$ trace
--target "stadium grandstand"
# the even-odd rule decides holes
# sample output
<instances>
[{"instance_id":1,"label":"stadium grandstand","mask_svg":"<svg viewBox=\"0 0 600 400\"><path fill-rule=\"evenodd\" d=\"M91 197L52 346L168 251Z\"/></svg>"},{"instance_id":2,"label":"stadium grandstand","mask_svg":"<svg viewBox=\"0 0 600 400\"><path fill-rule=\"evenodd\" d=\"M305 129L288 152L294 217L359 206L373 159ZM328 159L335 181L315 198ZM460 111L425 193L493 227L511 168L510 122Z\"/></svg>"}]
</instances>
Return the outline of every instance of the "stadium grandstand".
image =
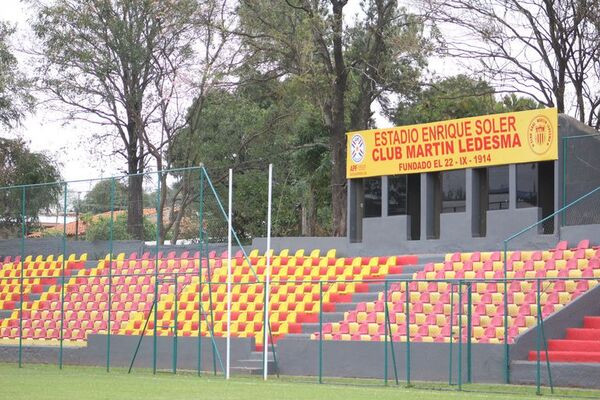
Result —
<instances>
[{"instance_id":1,"label":"stadium grandstand","mask_svg":"<svg viewBox=\"0 0 600 400\"><path fill-rule=\"evenodd\" d=\"M600 370L600 246L598 205L600 180L583 172L597 164L598 135L574 120L549 109L463 119L381 131L352 132L348 134L348 237L337 238L297 237L254 238L251 244L243 245L228 226L231 220L204 167L192 169L200 199L185 244L162 245L160 240L113 240L117 218L125 212L112 205L89 220L110 220L110 239L102 241L75 240L91 227L66 218L44 229L27 232L28 199L44 186L1 188L15 199L13 214L22 217L0 244L0 360L6 362L63 364L198 371L328 377L447 381L458 385L475 382L600 387L597 377ZM143 215L154 223L164 217L164 208L144 206ZM456 145L433 154L433 133ZM148 174L149 193L161 192L158 174ZM412 154L410 174L397 154Z\"/></svg>"}]
</instances>

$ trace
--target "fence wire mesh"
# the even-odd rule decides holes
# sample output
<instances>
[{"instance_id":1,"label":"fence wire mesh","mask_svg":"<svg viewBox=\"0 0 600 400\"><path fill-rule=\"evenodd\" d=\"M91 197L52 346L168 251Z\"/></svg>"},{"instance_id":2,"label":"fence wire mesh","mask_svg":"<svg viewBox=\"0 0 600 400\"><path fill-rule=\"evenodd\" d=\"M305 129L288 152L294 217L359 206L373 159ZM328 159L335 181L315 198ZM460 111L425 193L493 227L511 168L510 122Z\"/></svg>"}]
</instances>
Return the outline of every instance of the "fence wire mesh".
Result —
<instances>
[{"instance_id":1,"label":"fence wire mesh","mask_svg":"<svg viewBox=\"0 0 600 400\"><path fill-rule=\"evenodd\" d=\"M227 215L219 194L224 185L215 186L204 169L190 169L92 181L49 184L0 189L4 212L0 224L3 239L14 251L3 259L0 274L0 344L14 345L15 359L20 366L38 361L40 353L33 348L43 346L46 357L61 366L77 362L71 347L103 348L106 367L151 367L154 371L194 369L199 373L222 374L226 366L225 339L227 328ZM232 256L231 327L233 342L231 358L236 374L261 367L265 352L272 372L308 376L312 382L339 383L351 372L368 384L415 385L423 388L480 390L471 383L487 382L481 359L495 353L498 376L508 377L509 365L502 351L489 352L484 346L516 345L515 339L525 337L526 358L542 361L547 340L541 323L546 317L594 287L600 277L600 262L594 248L520 252L516 238L538 227L537 223L506 241L506 252L462 254L425 267L406 279L385 279L397 269L399 258L340 258L334 253L281 252L271 255L272 282L269 287L269 325L265 324L265 304L267 260L265 254L247 253L241 243L249 238L235 235ZM535 365L538 393L550 376L551 366ZM303 347L301 353L285 353L295 337ZM132 196L126 188L138 184L141 192ZM339 367L340 359L352 365ZM264 343L265 326L269 340Z\"/></svg>"},{"instance_id":2,"label":"fence wire mesh","mask_svg":"<svg viewBox=\"0 0 600 400\"><path fill-rule=\"evenodd\" d=\"M570 204L594 189L600 186L600 160L597 155L600 151L600 134L567 137L562 138L563 151L562 164L563 185L562 189L563 195L562 202L563 206ZM566 226L600 224L600 196L590 196L565 210L561 217L562 225Z\"/></svg>"}]
</instances>

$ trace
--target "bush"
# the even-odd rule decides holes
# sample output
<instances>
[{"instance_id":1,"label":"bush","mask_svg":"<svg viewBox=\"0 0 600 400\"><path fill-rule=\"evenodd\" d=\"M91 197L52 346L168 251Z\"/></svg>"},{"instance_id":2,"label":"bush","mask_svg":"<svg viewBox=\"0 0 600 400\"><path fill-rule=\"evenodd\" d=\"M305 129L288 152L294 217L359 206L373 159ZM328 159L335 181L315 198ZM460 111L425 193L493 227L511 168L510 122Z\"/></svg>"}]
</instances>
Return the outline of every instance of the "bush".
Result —
<instances>
[{"instance_id":1,"label":"bush","mask_svg":"<svg viewBox=\"0 0 600 400\"><path fill-rule=\"evenodd\" d=\"M109 240L111 231L111 218L103 216L95 217L89 216L85 216L81 218L86 224L86 230L85 237L87 241L105 240ZM131 235L127 232L127 214L118 214L114 220L112 234L113 240L130 240L132 239ZM148 219L146 216L143 220L144 228L144 240L154 240L156 237L156 224Z\"/></svg>"}]
</instances>

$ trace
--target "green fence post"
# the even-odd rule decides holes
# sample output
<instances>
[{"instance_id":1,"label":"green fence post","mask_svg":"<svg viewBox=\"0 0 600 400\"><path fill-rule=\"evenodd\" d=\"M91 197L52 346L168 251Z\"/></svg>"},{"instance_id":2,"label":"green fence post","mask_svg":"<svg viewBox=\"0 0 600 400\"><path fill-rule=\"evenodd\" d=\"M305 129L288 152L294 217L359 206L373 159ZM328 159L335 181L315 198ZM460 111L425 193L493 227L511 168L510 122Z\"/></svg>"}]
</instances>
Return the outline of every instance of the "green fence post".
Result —
<instances>
[{"instance_id":1,"label":"green fence post","mask_svg":"<svg viewBox=\"0 0 600 400\"><path fill-rule=\"evenodd\" d=\"M504 243L503 256L503 282L504 294L503 298L504 318L503 322L504 328L504 379L507 385L510 381L509 375L510 361L509 355L508 332L508 285L507 281L508 263L508 253L507 249L508 243L505 239Z\"/></svg>"},{"instance_id":2,"label":"green fence post","mask_svg":"<svg viewBox=\"0 0 600 400\"><path fill-rule=\"evenodd\" d=\"M177 356L178 334L178 275L179 274L175 273L174 288L174 293L175 297L174 304L174 318L173 339L173 374L176 374L177 370Z\"/></svg>"},{"instance_id":3,"label":"green fence post","mask_svg":"<svg viewBox=\"0 0 600 400\"><path fill-rule=\"evenodd\" d=\"M109 235L109 257L108 280L108 300L107 307L108 311L107 334L107 344L106 367L106 371L110 372L111 337L111 332L112 328L111 323L112 301L112 273L113 251L114 229L114 212L115 190L116 186L114 176L111 180L110 203L110 213L111 217Z\"/></svg>"},{"instance_id":4,"label":"green fence post","mask_svg":"<svg viewBox=\"0 0 600 400\"><path fill-rule=\"evenodd\" d=\"M454 284L450 282L450 291L451 289L450 298L450 327L449 350L449 385L452 385L452 381L453 351L453 332L454 324L453 326L454 304Z\"/></svg>"},{"instance_id":5,"label":"green fence post","mask_svg":"<svg viewBox=\"0 0 600 400\"><path fill-rule=\"evenodd\" d=\"M318 356L319 364L319 384L323 383L322 377L323 363L323 282L321 279L319 282L319 305L320 303L319 312L319 344L318 348L319 352Z\"/></svg>"},{"instance_id":6,"label":"green fence post","mask_svg":"<svg viewBox=\"0 0 600 400\"><path fill-rule=\"evenodd\" d=\"M551 393L552 394L554 394L554 388L551 370L549 357L548 352L548 348L547 341L544 328L544 319L543 314L542 312L540 321L541 335L542 343L544 347L545 356L546 360L546 364L548 375L548 382L550 387Z\"/></svg>"},{"instance_id":7,"label":"green fence post","mask_svg":"<svg viewBox=\"0 0 600 400\"><path fill-rule=\"evenodd\" d=\"M385 306L384 327L384 385L387 386L388 384L388 315L387 311L388 291L388 283L387 279L384 283L384 301Z\"/></svg>"},{"instance_id":8,"label":"green fence post","mask_svg":"<svg viewBox=\"0 0 600 400\"><path fill-rule=\"evenodd\" d=\"M210 324L207 323L211 337L211 341L213 345L213 375L217 375L217 356L218 350L214 341L214 318L212 296L212 274L210 264L210 258L209 251L208 242L204 242L205 249L205 253L207 256L207 272L208 278L207 278L209 294L209 306Z\"/></svg>"},{"instance_id":9,"label":"green fence post","mask_svg":"<svg viewBox=\"0 0 600 400\"><path fill-rule=\"evenodd\" d=\"M400 384L399 383L397 367L394 347L394 343L390 319L388 302L387 291L387 279L385 282L386 289L385 303L384 312L385 310L385 316L384 316L386 324L386 343L387 341L387 334L389 334L389 338L390 348L392 359L394 374L396 385ZM387 378L387 350L386 352L386 380ZM386 345L387 348L387 342Z\"/></svg>"},{"instance_id":10,"label":"green fence post","mask_svg":"<svg viewBox=\"0 0 600 400\"><path fill-rule=\"evenodd\" d=\"M19 338L18 361L19 368L22 368L22 356L23 324L23 314L24 292L24 275L25 253L26 220L26 209L25 205L26 199L26 190L24 185L22 188L21 211L22 228L20 250L21 255L20 266L20 295L19 318Z\"/></svg>"},{"instance_id":11,"label":"green fence post","mask_svg":"<svg viewBox=\"0 0 600 400\"><path fill-rule=\"evenodd\" d=\"M197 372L198 376L201 376L202 360L202 330L201 326L202 318L201 306L202 302L202 268L204 233L204 192L203 188L204 184L204 173L202 169L199 170L200 176L199 201L199 259L199 264L198 268L199 274L198 299L198 352L197 358L198 358Z\"/></svg>"},{"instance_id":12,"label":"green fence post","mask_svg":"<svg viewBox=\"0 0 600 400\"><path fill-rule=\"evenodd\" d=\"M406 292L405 301L405 315L406 337L406 382L407 386L411 386L411 354L410 331L410 291L409 282L405 280L405 294Z\"/></svg>"},{"instance_id":13,"label":"green fence post","mask_svg":"<svg viewBox=\"0 0 600 400\"><path fill-rule=\"evenodd\" d=\"M562 186L562 207L564 208L567 203L566 185L567 171L567 158L568 136L562 138L563 151L562 160L563 167ZM561 226L566 226L566 212L564 209L561 215Z\"/></svg>"},{"instance_id":14,"label":"green fence post","mask_svg":"<svg viewBox=\"0 0 600 400\"><path fill-rule=\"evenodd\" d=\"M468 305L467 314L467 376L467 382L472 384L472 282L469 282L467 286L467 301Z\"/></svg>"},{"instance_id":15,"label":"green fence post","mask_svg":"<svg viewBox=\"0 0 600 400\"><path fill-rule=\"evenodd\" d=\"M462 290L463 289L462 280L459 280L458 305L458 341L459 339L458 346L458 390L462 390L462 349L463 345L462 328L463 307L463 303Z\"/></svg>"},{"instance_id":16,"label":"green fence post","mask_svg":"<svg viewBox=\"0 0 600 400\"><path fill-rule=\"evenodd\" d=\"M541 295L540 290L540 280L539 277L536 281L536 294L537 316L536 339L536 394L539 395L541 394L541 386L540 363L540 345L541 327L540 323L541 319L541 308L540 299Z\"/></svg>"},{"instance_id":17,"label":"green fence post","mask_svg":"<svg viewBox=\"0 0 600 400\"><path fill-rule=\"evenodd\" d=\"M158 178L156 200L156 204L157 218L155 235L156 239L155 253L155 286L154 309L154 324L153 347L153 374L156 374L157 368L157 326L158 320L157 316L158 312L159 292L159 285L158 281L160 262L159 257L160 235L161 215L160 210L161 188L161 181L162 175L160 171L158 171Z\"/></svg>"},{"instance_id":18,"label":"green fence post","mask_svg":"<svg viewBox=\"0 0 600 400\"><path fill-rule=\"evenodd\" d=\"M63 369L63 364L64 320L64 292L65 280L66 248L66 223L67 201L67 183L63 183L63 225L62 246L62 250L63 258L61 268L61 299L60 322L60 337L59 360L59 369Z\"/></svg>"}]
</instances>

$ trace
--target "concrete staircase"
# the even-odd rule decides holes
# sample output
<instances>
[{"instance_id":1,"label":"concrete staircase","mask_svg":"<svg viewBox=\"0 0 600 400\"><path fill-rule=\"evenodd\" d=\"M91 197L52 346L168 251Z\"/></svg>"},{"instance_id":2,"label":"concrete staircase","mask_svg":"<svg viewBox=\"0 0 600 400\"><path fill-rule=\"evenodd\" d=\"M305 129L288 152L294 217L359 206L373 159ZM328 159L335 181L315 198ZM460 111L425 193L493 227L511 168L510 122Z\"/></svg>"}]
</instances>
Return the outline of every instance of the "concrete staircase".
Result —
<instances>
[{"instance_id":1,"label":"concrete staircase","mask_svg":"<svg viewBox=\"0 0 600 400\"><path fill-rule=\"evenodd\" d=\"M334 303L335 309L332 311L323 311L323 323L336 322L344 321L344 313L356 309L359 303L376 301L378 297L385 289L385 283L380 281L372 282L367 281L368 287L368 292L354 293L350 302ZM410 280L415 272L422 270L427 263L434 262L441 262L444 258L444 254L428 254L424 255L418 255L420 261L415 265L404 265L400 274L391 274L387 276L387 280ZM319 331L319 322L301 322L301 333L290 333L285 337L296 338L303 338L310 339L311 334Z\"/></svg>"},{"instance_id":2,"label":"concrete staircase","mask_svg":"<svg viewBox=\"0 0 600 400\"><path fill-rule=\"evenodd\" d=\"M240 360L234 364L231 368L232 373L237 374L259 375L263 375L263 368L264 364L262 351L252 351L248 359ZM270 348L267 355L267 362L268 374L277 374L277 368L273 354Z\"/></svg>"}]
</instances>

